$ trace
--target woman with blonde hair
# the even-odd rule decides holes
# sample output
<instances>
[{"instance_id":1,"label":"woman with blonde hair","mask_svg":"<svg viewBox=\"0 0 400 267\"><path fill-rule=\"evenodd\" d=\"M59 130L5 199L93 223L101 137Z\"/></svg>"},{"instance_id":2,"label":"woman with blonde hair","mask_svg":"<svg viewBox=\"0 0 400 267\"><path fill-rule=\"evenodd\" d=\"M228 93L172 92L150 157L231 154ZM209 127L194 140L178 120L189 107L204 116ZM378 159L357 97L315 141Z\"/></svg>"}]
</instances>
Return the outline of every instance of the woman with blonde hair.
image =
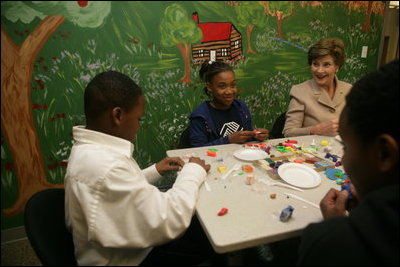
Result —
<instances>
[{"instance_id":1,"label":"woman with blonde hair","mask_svg":"<svg viewBox=\"0 0 400 267\"><path fill-rule=\"evenodd\" d=\"M310 47L308 53L308 63L311 67L312 79L306 81L300 84L295 85L291 88L290 95L290 102L286 116L286 120L283 133L285 137L308 135L337 135L339 124L339 116L345 105L345 98L353 85L339 80L336 75L338 71L344 63L345 59L345 50L343 41L337 38L325 38Z\"/></svg>"}]
</instances>

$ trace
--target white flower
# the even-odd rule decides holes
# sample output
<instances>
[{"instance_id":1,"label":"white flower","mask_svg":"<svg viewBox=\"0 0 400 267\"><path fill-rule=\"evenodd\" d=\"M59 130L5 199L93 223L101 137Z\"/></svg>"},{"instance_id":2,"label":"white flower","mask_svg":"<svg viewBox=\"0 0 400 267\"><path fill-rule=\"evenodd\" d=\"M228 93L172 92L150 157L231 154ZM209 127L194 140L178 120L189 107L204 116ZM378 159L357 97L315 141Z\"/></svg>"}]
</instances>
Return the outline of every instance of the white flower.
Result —
<instances>
[{"instance_id":1,"label":"white flower","mask_svg":"<svg viewBox=\"0 0 400 267\"><path fill-rule=\"evenodd\" d=\"M89 76L91 75L87 74L85 75L81 75L80 79L86 82L89 82L91 77Z\"/></svg>"},{"instance_id":2,"label":"white flower","mask_svg":"<svg viewBox=\"0 0 400 267\"><path fill-rule=\"evenodd\" d=\"M102 66L98 63L94 63L92 64L88 64L87 67L89 70L92 70L100 68Z\"/></svg>"}]
</instances>

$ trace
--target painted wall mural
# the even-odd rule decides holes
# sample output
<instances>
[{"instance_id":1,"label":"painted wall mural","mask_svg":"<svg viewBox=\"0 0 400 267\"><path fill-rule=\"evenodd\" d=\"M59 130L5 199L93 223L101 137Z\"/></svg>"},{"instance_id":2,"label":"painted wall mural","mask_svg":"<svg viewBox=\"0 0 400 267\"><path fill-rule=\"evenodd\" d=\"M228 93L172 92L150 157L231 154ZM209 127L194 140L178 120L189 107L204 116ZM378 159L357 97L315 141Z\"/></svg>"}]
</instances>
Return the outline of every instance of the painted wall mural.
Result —
<instances>
[{"instance_id":1,"label":"painted wall mural","mask_svg":"<svg viewBox=\"0 0 400 267\"><path fill-rule=\"evenodd\" d=\"M22 214L26 202L35 192L52 187L62 187L72 141L72 126L85 123L83 109L83 91L86 85L97 73L107 70L121 71L136 80L143 89L147 100L146 113L136 140L134 156L143 168L163 158L166 150L174 148L188 123L187 116L204 99L203 86L197 75L201 61L224 60L231 62L237 76L239 97L247 103L253 115L255 127L271 128L276 117L287 108L291 86L310 78L306 55L309 46L324 37L340 37L346 44L347 61L338 74L339 78L351 83L377 65L384 6L381 1L334 1L330 2L310 1L141 1L63 1L59 2L25 1L1 1L1 178L2 230L22 225ZM362 46L368 46L368 58L360 58ZM172 174L167 180L175 179Z\"/></svg>"}]
</instances>

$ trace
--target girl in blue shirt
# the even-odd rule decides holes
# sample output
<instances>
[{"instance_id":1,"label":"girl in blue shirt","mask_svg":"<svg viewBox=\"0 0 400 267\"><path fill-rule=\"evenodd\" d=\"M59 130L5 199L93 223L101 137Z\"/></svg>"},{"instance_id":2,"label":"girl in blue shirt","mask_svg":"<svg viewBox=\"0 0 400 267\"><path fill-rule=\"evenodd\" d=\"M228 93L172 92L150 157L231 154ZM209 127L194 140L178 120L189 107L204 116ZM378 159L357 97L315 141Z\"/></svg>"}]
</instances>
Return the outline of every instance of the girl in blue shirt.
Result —
<instances>
[{"instance_id":1,"label":"girl in blue shirt","mask_svg":"<svg viewBox=\"0 0 400 267\"><path fill-rule=\"evenodd\" d=\"M254 140L264 141L269 135L269 131L265 129L261 128L253 130L252 125L251 115L249 110L244 102L236 98L237 93L235 73L230 65L224 62L204 62L199 72L200 78L206 83L205 92L212 100L205 101L196 108L189 117L190 121L189 130L189 135L190 145L193 147L219 145L233 143L243 143Z\"/></svg>"}]
</instances>

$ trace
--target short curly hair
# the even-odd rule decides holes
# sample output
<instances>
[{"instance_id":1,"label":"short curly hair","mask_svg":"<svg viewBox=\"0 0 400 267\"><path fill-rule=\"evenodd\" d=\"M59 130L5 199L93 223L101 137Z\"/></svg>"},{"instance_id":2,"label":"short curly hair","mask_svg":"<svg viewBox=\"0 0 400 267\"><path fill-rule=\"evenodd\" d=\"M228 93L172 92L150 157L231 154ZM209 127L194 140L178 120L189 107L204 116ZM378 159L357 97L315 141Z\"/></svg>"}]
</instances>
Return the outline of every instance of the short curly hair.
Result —
<instances>
[{"instance_id":1,"label":"short curly hair","mask_svg":"<svg viewBox=\"0 0 400 267\"><path fill-rule=\"evenodd\" d=\"M85 89L84 96L84 108L86 119L86 121L94 121L103 113L115 107L120 107L125 111L130 111L136 104L139 98L142 94L141 88L129 77L117 71L106 71L96 75L89 83Z\"/></svg>"},{"instance_id":2,"label":"short curly hair","mask_svg":"<svg viewBox=\"0 0 400 267\"><path fill-rule=\"evenodd\" d=\"M313 61L314 60L321 57L328 56L328 55L333 57L335 64L339 66L340 69L343 64L344 64L345 60L345 46L342 40L338 38L325 38L320 40L315 44L310 47L308 53L308 64L311 65Z\"/></svg>"},{"instance_id":3,"label":"short curly hair","mask_svg":"<svg viewBox=\"0 0 400 267\"><path fill-rule=\"evenodd\" d=\"M346 105L343 112L347 112L348 123L354 130L363 143L367 143L380 134L389 134L395 138L400 143L400 134L398 125L399 117L399 61L395 60L385 65L374 71L367 74L361 78L353 85L352 89L346 97Z\"/></svg>"}]
</instances>

